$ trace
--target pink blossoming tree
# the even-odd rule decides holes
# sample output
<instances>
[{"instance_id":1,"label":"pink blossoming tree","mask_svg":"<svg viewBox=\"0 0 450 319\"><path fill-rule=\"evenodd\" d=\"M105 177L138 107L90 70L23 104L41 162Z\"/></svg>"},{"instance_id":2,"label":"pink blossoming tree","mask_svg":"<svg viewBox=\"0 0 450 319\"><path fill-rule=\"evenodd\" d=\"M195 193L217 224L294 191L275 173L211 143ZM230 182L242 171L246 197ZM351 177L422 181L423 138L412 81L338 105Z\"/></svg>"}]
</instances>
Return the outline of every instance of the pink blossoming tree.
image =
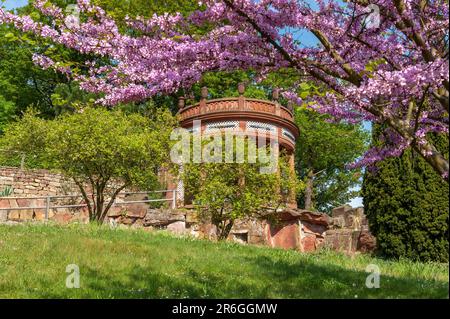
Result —
<instances>
[{"instance_id":1,"label":"pink blossoming tree","mask_svg":"<svg viewBox=\"0 0 450 319\"><path fill-rule=\"evenodd\" d=\"M303 81L317 82L327 92L303 101L297 97L295 85L283 95L299 104L306 102L317 111L330 114L337 120L353 122L369 121L386 124L385 147L371 149L357 165L369 165L383 158L400 155L406 148L413 147L444 178L448 180L448 158L440 153L427 137L428 133L448 133L449 92L448 29L449 23L448 0L349 0L345 2L332 0L208 0L203 3L204 10L198 11L187 17L180 14L155 16L148 20L138 17L126 19L134 33L121 34L116 23L101 8L91 4L89 0L77 0L82 17L79 24L65 15L64 11L45 0L37 0L34 5L53 22L48 25L38 23L28 16L18 16L0 9L0 23L8 23L25 32L30 32L64 46L103 59L93 59L85 65L86 72L73 72L60 62L36 53L34 61L44 68L54 68L75 78L86 91L104 94L99 102L108 105L124 102L144 100L157 94L167 94L192 85L206 72L220 70L253 69L262 77L271 72L286 68L296 70ZM309 32L317 38L318 45L307 46L297 34ZM200 34L191 32L193 26L207 25L209 31Z\"/></svg>"}]
</instances>

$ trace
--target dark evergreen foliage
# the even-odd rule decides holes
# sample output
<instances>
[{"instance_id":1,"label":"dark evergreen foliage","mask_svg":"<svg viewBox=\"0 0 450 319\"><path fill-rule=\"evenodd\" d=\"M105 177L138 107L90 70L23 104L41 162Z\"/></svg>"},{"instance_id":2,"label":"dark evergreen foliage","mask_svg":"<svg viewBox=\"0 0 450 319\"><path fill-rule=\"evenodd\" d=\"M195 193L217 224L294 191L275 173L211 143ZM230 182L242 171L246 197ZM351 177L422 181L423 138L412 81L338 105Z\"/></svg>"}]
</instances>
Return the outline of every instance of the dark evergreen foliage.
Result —
<instances>
[{"instance_id":1,"label":"dark evergreen foliage","mask_svg":"<svg viewBox=\"0 0 450 319\"><path fill-rule=\"evenodd\" d=\"M415 260L448 262L449 254L448 229L449 217L449 186L418 154L408 149L401 157L387 159L377 164L374 172L366 172L363 185L364 206L369 221L370 229L377 238L379 252L386 257L395 258L403 257ZM448 154L448 138L444 136L432 136L441 150Z\"/></svg>"}]
</instances>

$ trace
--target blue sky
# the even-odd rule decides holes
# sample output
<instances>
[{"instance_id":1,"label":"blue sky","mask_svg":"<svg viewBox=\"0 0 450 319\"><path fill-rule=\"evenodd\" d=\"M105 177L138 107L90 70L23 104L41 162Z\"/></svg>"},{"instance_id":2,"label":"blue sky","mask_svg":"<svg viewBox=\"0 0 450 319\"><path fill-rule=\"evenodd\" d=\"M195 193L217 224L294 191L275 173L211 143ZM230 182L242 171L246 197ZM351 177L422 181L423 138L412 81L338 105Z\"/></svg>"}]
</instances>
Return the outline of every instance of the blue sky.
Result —
<instances>
[{"instance_id":1,"label":"blue sky","mask_svg":"<svg viewBox=\"0 0 450 319\"><path fill-rule=\"evenodd\" d=\"M23 6L27 4L28 0L6 0L4 4L7 9L12 9Z\"/></svg>"},{"instance_id":2,"label":"blue sky","mask_svg":"<svg viewBox=\"0 0 450 319\"><path fill-rule=\"evenodd\" d=\"M295 35L301 39L304 45L308 46L313 45L317 43L317 40L313 35L306 31L302 31L298 34ZM29 1L27 0L7 0L3 3L7 9L13 9L18 7L23 6ZM363 206L362 203L362 198L356 198L349 203L349 204L354 207L359 207ZM365 125L366 129L370 130L371 128L371 124L369 123L365 123Z\"/></svg>"}]
</instances>

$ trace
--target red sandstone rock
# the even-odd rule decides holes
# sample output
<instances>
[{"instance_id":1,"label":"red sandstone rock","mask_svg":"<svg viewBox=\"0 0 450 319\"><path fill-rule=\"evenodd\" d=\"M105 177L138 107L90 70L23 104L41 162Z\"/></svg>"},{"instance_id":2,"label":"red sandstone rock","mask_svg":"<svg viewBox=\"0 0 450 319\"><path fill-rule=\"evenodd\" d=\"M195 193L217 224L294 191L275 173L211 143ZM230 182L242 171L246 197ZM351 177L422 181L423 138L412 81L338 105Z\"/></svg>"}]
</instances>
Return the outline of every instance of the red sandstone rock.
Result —
<instances>
[{"instance_id":1,"label":"red sandstone rock","mask_svg":"<svg viewBox=\"0 0 450 319\"><path fill-rule=\"evenodd\" d=\"M328 227L329 223L330 223L330 219L328 215L322 213L318 213L306 211L302 211L299 217L301 221L306 221L312 224L322 225Z\"/></svg>"},{"instance_id":2,"label":"red sandstone rock","mask_svg":"<svg viewBox=\"0 0 450 319\"><path fill-rule=\"evenodd\" d=\"M135 218L143 218L146 216L148 207L146 205L142 204L134 204L130 205L127 205L125 209L127 213L126 213L128 217Z\"/></svg>"},{"instance_id":3,"label":"red sandstone rock","mask_svg":"<svg viewBox=\"0 0 450 319\"><path fill-rule=\"evenodd\" d=\"M353 231L346 229L339 229L337 230L327 230L325 237L325 246L329 247L334 250L346 252L351 252L352 250Z\"/></svg>"},{"instance_id":4,"label":"red sandstone rock","mask_svg":"<svg viewBox=\"0 0 450 319\"><path fill-rule=\"evenodd\" d=\"M20 211L16 210L10 210L8 214L8 220L15 221L20 221Z\"/></svg>"},{"instance_id":5,"label":"red sandstone rock","mask_svg":"<svg viewBox=\"0 0 450 319\"><path fill-rule=\"evenodd\" d=\"M56 213L52 218L52 220L56 222L61 224L65 224L69 223L72 219L73 218L72 214L68 213Z\"/></svg>"},{"instance_id":6,"label":"red sandstone rock","mask_svg":"<svg viewBox=\"0 0 450 319\"><path fill-rule=\"evenodd\" d=\"M305 236L303 239L302 237L302 251L305 252L312 252L316 250L316 237L313 235L309 236Z\"/></svg>"},{"instance_id":7,"label":"red sandstone rock","mask_svg":"<svg viewBox=\"0 0 450 319\"><path fill-rule=\"evenodd\" d=\"M373 252L376 248L376 238L368 231L362 231L359 236L357 246L357 250L364 253Z\"/></svg>"},{"instance_id":8,"label":"red sandstone rock","mask_svg":"<svg viewBox=\"0 0 450 319\"><path fill-rule=\"evenodd\" d=\"M14 208L16 208L20 206L17 204L17 200L13 199L10 199L9 202L9 207Z\"/></svg>"},{"instance_id":9,"label":"red sandstone rock","mask_svg":"<svg viewBox=\"0 0 450 319\"><path fill-rule=\"evenodd\" d=\"M299 231L299 227L297 221L291 221L287 222L283 222L278 225L273 225L269 227L269 242L272 247L287 249L300 249Z\"/></svg>"},{"instance_id":10,"label":"red sandstone rock","mask_svg":"<svg viewBox=\"0 0 450 319\"><path fill-rule=\"evenodd\" d=\"M310 222L302 221L302 229L304 232L322 236L326 231L327 230L327 226L322 224L314 224Z\"/></svg>"},{"instance_id":11,"label":"red sandstone rock","mask_svg":"<svg viewBox=\"0 0 450 319\"><path fill-rule=\"evenodd\" d=\"M182 221L178 221L170 224L167 226L167 230L177 235L181 235L185 233L186 231L186 223Z\"/></svg>"},{"instance_id":12,"label":"red sandstone rock","mask_svg":"<svg viewBox=\"0 0 450 319\"><path fill-rule=\"evenodd\" d=\"M275 217L280 220L298 220L310 222L312 224L318 224L328 226L330 222L330 217L323 213L313 212L305 210L298 209L294 209L286 208L283 212L279 213L279 212L268 214Z\"/></svg>"},{"instance_id":13,"label":"red sandstone rock","mask_svg":"<svg viewBox=\"0 0 450 319\"><path fill-rule=\"evenodd\" d=\"M164 210L150 209L147 213L144 220L144 224L146 227L151 226L166 226L172 223L180 221L186 222L185 212L176 210L175 211L169 210Z\"/></svg>"},{"instance_id":14,"label":"red sandstone rock","mask_svg":"<svg viewBox=\"0 0 450 319\"><path fill-rule=\"evenodd\" d=\"M7 200L0 198L0 208L9 208L11 207L9 203L9 200Z\"/></svg>"},{"instance_id":15,"label":"red sandstone rock","mask_svg":"<svg viewBox=\"0 0 450 319\"><path fill-rule=\"evenodd\" d=\"M112 207L108 213L108 217L114 218L119 217L125 214L125 213L121 207Z\"/></svg>"},{"instance_id":16,"label":"red sandstone rock","mask_svg":"<svg viewBox=\"0 0 450 319\"><path fill-rule=\"evenodd\" d=\"M20 211L20 220L25 221L29 221L33 220L35 215L33 210L24 210Z\"/></svg>"},{"instance_id":17,"label":"red sandstone rock","mask_svg":"<svg viewBox=\"0 0 450 319\"><path fill-rule=\"evenodd\" d=\"M35 209L34 212L34 219L38 221L42 221L45 220L45 210L43 209Z\"/></svg>"},{"instance_id":18,"label":"red sandstone rock","mask_svg":"<svg viewBox=\"0 0 450 319\"><path fill-rule=\"evenodd\" d=\"M332 217L335 217L344 216L353 208L349 205L345 205L333 209L332 212Z\"/></svg>"}]
</instances>

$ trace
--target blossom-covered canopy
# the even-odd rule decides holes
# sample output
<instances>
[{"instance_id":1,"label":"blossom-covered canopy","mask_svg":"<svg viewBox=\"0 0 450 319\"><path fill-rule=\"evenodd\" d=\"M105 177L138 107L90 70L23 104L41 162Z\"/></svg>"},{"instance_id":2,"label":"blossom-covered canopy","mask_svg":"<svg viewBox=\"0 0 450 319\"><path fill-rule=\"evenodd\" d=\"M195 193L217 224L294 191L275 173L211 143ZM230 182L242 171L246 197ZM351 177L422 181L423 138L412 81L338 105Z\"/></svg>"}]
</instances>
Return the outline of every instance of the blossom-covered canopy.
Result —
<instances>
[{"instance_id":1,"label":"blossom-covered canopy","mask_svg":"<svg viewBox=\"0 0 450 319\"><path fill-rule=\"evenodd\" d=\"M138 17L127 19L128 26L136 31L133 35L120 33L117 24L100 8L91 4L89 0L78 0L78 6L84 18L79 21L45 0L37 0L34 5L44 14L52 17L53 25L47 25L33 21L30 16L18 16L0 9L0 23L11 23L22 31L31 32L77 51L107 58L112 62L106 65L94 60L87 62L89 73L77 74L46 56L35 54L34 61L44 68L52 67L75 77L86 91L105 94L99 102L109 105L125 102L144 100L158 94L167 94L192 85L206 72L220 70L253 69L262 77L281 68L293 68L306 81L314 81L326 89L326 93L308 98L310 106L337 119L352 122L370 121L386 125L384 147L372 148L358 164L369 165L385 157L400 155L405 148L412 147L421 154L438 173L448 180L448 161L427 138L428 132L448 133L449 89L448 31L449 21L447 0L350 0L346 2L329 0L204 0L204 8L187 17L177 14L167 14L146 19ZM316 37L319 44L315 46L305 46L298 32L308 32ZM284 96L299 103L304 103L297 97L295 86L284 92ZM194 34L190 31L192 25L208 25L208 32Z\"/></svg>"}]
</instances>

